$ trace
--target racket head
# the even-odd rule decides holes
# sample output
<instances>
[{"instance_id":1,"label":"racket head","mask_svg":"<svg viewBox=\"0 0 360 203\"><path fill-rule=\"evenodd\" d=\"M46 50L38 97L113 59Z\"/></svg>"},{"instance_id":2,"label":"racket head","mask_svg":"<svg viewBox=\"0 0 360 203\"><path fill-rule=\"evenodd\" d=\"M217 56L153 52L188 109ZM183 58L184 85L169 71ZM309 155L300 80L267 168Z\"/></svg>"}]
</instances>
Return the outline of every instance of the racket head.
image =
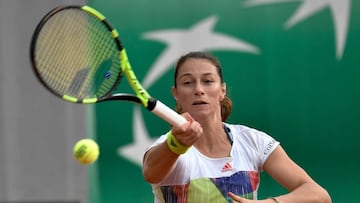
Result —
<instances>
[{"instance_id":1,"label":"racket head","mask_svg":"<svg viewBox=\"0 0 360 203\"><path fill-rule=\"evenodd\" d=\"M30 51L31 63L36 76L47 89L59 97L67 101L77 103L93 103L101 101L111 96L111 94L116 88L120 82L123 74L121 67L121 56L124 50L121 44L118 33L110 24L101 13L87 6L72 6L59 6L50 11L41 19L34 32L31 40Z\"/></svg>"}]
</instances>

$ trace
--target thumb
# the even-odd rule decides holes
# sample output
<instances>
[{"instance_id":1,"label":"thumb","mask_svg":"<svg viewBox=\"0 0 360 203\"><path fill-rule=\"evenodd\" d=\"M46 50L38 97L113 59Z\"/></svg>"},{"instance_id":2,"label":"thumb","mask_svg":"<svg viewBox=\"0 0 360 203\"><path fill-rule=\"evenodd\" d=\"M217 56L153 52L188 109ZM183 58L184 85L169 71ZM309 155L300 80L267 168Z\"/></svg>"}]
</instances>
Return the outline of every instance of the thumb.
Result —
<instances>
[{"instance_id":1,"label":"thumb","mask_svg":"<svg viewBox=\"0 0 360 203\"><path fill-rule=\"evenodd\" d=\"M190 123L194 121L193 117L188 113L186 112L181 115L186 119L186 120L190 122Z\"/></svg>"},{"instance_id":2,"label":"thumb","mask_svg":"<svg viewBox=\"0 0 360 203\"><path fill-rule=\"evenodd\" d=\"M235 193L230 192L228 193L229 197L233 200L233 203L243 203L247 202L247 199L241 197L234 194Z\"/></svg>"}]
</instances>

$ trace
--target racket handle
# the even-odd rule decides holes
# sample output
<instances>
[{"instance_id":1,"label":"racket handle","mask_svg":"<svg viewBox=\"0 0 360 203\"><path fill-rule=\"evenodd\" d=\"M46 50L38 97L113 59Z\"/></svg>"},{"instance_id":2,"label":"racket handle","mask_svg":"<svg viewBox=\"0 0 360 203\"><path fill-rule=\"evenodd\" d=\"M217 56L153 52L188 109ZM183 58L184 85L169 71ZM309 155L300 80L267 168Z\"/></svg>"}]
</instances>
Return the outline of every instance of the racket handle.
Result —
<instances>
[{"instance_id":1,"label":"racket handle","mask_svg":"<svg viewBox=\"0 0 360 203\"><path fill-rule=\"evenodd\" d=\"M152 109L150 111L161 118L166 121L170 124L174 126L179 126L187 122L187 120L176 112L161 102L152 98L152 101L154 105Z\"/></svg>"}]
</instances>

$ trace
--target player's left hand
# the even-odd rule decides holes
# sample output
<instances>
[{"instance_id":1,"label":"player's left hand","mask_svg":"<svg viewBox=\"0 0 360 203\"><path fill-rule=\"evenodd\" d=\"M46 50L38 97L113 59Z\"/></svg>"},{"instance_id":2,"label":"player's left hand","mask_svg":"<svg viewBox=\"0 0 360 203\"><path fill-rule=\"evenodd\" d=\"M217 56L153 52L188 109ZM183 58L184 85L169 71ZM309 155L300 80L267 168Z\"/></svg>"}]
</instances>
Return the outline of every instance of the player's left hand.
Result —
<instances>
[{"instance_id":1,"label":"player's left hand","mask_svg":"<svg viewBox=\"0 0 360 203\"><path fill-rule=\"evenodd\" d=\"M270 203L273 201L269 199L261 200L251 200L244 198L238 196L231 192L228 193L228 194L231 199L233 200L232 203L268 203L266 202Z\"/></svg>"}]
</instances>

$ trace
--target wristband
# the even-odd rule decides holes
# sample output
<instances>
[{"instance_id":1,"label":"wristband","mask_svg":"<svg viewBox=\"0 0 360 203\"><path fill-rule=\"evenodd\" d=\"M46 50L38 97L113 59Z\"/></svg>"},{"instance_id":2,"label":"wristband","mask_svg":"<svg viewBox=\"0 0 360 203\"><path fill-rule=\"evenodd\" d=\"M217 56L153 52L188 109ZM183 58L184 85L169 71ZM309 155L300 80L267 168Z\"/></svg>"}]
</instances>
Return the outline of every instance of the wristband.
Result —
<instances>
[{"instance_id":1,"label":"wristband","mask_svg":"<svg viewBox=\"0 0 360 203\"><path fill-rule=\"evenodd\" d=\"M275 203L280 203L280 201L279 201L274 197L268 197L271 199L275 201Z\"/></svg>"},{"instance_id":2,"label":"wristband","mask_svg":"<svg viewBox=\"0 0 360 203\"><path fill-rule=\"evenodd\" d=\"M172 135L171 131L168 132L167 140L167 144L170 150L176 154L180 155L185 153L190 147L191 146L186 146L182 144Z\"/></svg>"}]
</instances>

